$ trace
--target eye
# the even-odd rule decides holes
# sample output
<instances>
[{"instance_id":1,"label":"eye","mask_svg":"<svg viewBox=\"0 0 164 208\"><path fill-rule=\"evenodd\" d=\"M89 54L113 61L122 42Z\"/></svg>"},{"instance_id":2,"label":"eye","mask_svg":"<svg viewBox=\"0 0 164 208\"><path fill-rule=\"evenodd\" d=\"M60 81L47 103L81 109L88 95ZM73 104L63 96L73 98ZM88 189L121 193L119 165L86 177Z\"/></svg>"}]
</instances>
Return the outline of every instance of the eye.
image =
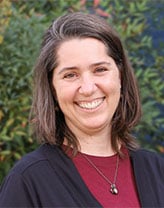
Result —
<instances>
[{"instance_id":1,"label":"eye","mask_svg":"<svg viewBox=\"0 0 164 208\"><path fill-rule=\"evenodd\" d=\"M62 77L65 79L73 79L77 77L78 76L77 73L73 72L71 72L66 74Z\"/></svg>"},{"instance_id":2,"label":"eye","mask_svg":"<svg viewBox=\"0 0 164 208\"><path fill-rule=\"evenodd\" d=\"M95 69L96 74L97 73L101 73L109 70L105 67L99 67Z\"/></svg>"}]
</instances>

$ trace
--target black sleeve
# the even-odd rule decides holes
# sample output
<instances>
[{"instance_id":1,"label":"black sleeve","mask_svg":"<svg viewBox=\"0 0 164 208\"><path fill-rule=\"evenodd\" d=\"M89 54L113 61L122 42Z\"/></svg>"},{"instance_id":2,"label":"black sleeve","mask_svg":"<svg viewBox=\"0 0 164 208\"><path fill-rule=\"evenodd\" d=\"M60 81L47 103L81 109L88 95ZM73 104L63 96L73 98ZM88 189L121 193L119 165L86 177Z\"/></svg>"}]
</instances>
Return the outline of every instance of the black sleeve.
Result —
<instances>
[{"instance_id":1,"label":"black sleeve","mask_svg":"<svg viewBox=\"0 0 164 208\"><path fill-rule=\"evenodd\" d=\"M0 188L0 208L5 207L34 207L33 201L30 196L30 188L26 182L25 181L22 175L16 174L10 174L10 175L6 177Z\"/></svg>"}]
</instances>

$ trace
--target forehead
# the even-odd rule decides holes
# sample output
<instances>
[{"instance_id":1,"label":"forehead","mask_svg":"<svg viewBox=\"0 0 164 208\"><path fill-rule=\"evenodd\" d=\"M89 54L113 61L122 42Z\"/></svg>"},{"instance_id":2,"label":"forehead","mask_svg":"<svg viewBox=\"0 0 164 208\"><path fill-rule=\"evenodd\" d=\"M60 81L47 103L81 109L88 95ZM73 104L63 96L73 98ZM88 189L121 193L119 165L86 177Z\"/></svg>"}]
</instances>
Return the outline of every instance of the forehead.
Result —
<instances>
[{"instance_id":1,"label":"forehead","mask_svg":"<svg viewBox=\"0 0 164 208\"><path fill-rule=\"evenodd\" d=\"M57 57L59 62L64 61L74 61L84 58L82 59L86 60L92 57L93 58L107 56L107 48L103 42L94 38L73 38L75 39L70 39L63 42L62 42L57 51Z\"/></svg>"}]
</instances>

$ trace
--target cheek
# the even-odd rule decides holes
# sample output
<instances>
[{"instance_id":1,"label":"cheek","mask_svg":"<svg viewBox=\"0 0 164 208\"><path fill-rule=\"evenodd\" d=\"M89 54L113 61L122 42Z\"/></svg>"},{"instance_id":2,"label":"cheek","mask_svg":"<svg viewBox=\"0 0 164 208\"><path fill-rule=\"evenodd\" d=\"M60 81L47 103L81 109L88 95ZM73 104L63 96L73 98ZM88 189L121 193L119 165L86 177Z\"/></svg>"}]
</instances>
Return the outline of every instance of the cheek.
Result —
<instances>
[{"instance_id":1,"label":"cheek","mask_svg":"<svg viewBox=\"0 0 164 208\"><path fill-rule=\"evenodd\" d=\"M73 101L74 96L75 92L73 88L74 87L66 86L68 87L64 86L65 87L61 86L58 86L56 89L56 94L58 102L61 107L69 103L72 103Z\"/></svg>"},{"instance_id":2,"label":"cheek","mask_svg":"<svg viewBox=\"0 0 164 208\"><path fill-rule=\"evenodd\" d=\"M108 89L109 95L109 96L112 95L118 97L120 97L121 89L121 85L118 83L111 83L110 87L109 85L109 91Z\"/></svg>"},{"instance_id":3,"label":"cheek","mask_svg":"<svg viewBox=\"0 0 164 208\"><path fill-rule=\"evenodd\" d=\"M113 87L117 90L115 91L119 91L120 93L121 87L121 82L120 73L118 73L117 76L114 77L112 83L113 83Z\"/></svg>"},{"instance_id":4,"label":"cheek","mask_svg":"<svg viewBox=\"0 0 164 208\"><path fill-rule=\"evenodd\" d=\"M120 93L121 85L121 81L119 76L111 76L110 79L108 79L104 80L103 84L107 92L110 94Z\"/></svg>"}]
</instances>

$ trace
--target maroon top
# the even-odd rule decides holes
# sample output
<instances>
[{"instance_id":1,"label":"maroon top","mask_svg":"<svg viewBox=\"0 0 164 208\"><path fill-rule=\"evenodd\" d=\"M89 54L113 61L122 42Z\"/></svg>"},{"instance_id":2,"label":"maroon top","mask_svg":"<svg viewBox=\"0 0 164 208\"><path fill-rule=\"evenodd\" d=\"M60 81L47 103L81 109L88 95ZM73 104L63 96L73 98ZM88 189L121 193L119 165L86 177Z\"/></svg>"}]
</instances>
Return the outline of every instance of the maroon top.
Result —
<instances>
[{"instance_id":1,"label":"maroon top","mask_svg":"<svg viewBox=\"0 0 164 208\"><path fill-rule=\"evenodd\" d=\"M116 185L119 191L118 195L113 195L110 191L110 185L95 169L86 159L81 153L77 153L79 154L77 156L73 158L73 161L80 174L87 186L90 191L103 207L110 207L114 208L119 207L124 208L133 207L137 208L140 207L140 204L137 192L132 169L131 164L129 157L128 152L125 148L122 148L122 150L126 156L124 159L119 158L118 176L117 174ZM111 182L113 182L116 168L117 155L110 156L106 157L100 157L96 156L86 155Z\"/></svg>"}]
</instances>

